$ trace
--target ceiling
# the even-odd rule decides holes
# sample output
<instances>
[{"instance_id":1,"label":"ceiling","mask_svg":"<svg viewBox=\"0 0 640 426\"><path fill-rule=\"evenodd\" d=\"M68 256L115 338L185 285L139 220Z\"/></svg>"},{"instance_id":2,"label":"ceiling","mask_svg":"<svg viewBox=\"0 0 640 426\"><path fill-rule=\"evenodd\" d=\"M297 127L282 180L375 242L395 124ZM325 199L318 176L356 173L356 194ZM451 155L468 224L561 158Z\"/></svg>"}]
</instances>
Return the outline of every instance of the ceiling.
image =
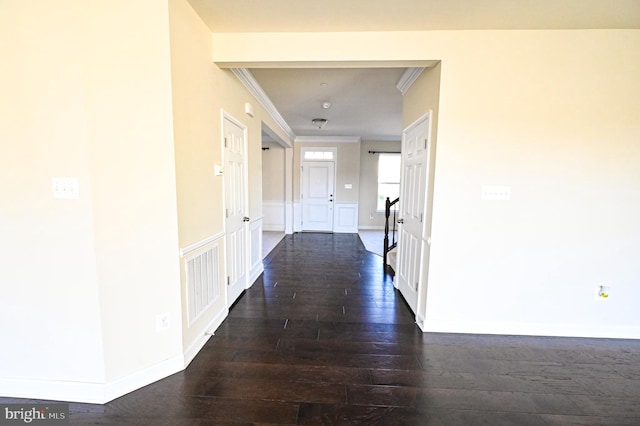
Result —
<instances>
[{"instance_id":1,"label":"ceiling","mask_svg":"<svg viewBox=\"0 0 640 426\"><path fill-rule=\"evenodd\" d=\"M256 80L269 97L278 111L297 136L311 136L316 137L333 136L361 138L367 140L399 140L402 129L402 93L395 87L406 69L402 68L378 68L374 69L360 68L330 69L261 69L250 70ZM328 119L327 124L320 129L311 123L314 118ZM321 106L325 102L330 102L330 107L326 109Z\"/></svg>"},{"instance_id":2,"label":"ceiling","mask_svg":"<svg viewBox=\"0 0 640 426\"><path fill-rule=\"evenodd\" d=\"M191 5L213 32L315 32L362 31L454 30L473 29L567 29L640 28L640 1L636 0L392 0L188 0Z\"/></svg>"},{"instance_id":3,"label":"ceiling","mask_svg":"<svg viewBox=\"0 0 640 426\"><path fill-rule=\"evenodd\" d=\"M311 32L507 29L583 29L640 28L640 0L393 0L212 0L187 0L213 32ZM373 68L369 69L255 69L249 70L296 136L347 136L360 137L365 140L399 140L401 133L401 94L395 86L406 69ZM311 124L312 118L325 118L329 121L321 130ZM322 101L330 101L333 105L328 109L321 109ZM327 87L321 87L320 83L327 83Z\"/></svg>"}]
</instances>

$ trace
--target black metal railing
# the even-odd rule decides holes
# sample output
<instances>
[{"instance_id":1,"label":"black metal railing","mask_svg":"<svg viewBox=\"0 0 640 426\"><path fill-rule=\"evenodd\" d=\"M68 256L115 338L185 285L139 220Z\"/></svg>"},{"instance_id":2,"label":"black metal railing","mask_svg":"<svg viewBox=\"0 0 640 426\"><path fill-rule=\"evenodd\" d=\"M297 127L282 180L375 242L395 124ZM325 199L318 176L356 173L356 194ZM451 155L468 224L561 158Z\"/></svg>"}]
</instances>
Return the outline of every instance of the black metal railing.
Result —
<instances>
[{"instance_id":1,"label":"black metal railing","mask_svg":"<svg viewBox=\"0 0 640 426\"><path fill-rule=\"evenodd\" d=\"M393 209L391 208L399 202L399 197L392 201L387 197L385 204L385 223L384 236L383 259L383 263L386 267L387 263L387 253L397 246L397 221L396 219L397 209ZM390 242L389 235L391 233L391 240ZM390 227L390 217L392 218Z\"/></svg>"}]
</instances>

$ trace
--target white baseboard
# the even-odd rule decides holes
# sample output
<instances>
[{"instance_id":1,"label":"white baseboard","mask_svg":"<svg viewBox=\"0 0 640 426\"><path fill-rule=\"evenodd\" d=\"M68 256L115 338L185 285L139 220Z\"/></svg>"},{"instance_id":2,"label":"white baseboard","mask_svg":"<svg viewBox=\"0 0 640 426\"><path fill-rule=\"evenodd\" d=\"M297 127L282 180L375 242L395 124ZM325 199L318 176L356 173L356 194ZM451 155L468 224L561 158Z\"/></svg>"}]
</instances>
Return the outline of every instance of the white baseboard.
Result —
<instances>
[{"instance_id":1,"label":"white baseboard","mask_svg":"<svg viewBox=\"0 0 640 426\"><path fill-rule=\"evenodd\" d=\"M371 230L380 231L384 231L384 226L360 226L359 225L358 230Z\"/></svg>"},{"instance_id":2,"label":"white baseboard","mask_svg":"<svg viewBox=\"0 0 640 426\"><path fill-rule=\"evenodd\" d=\"M218 313L205 329L204 334L193 343L189 347L184 354L184 369L188 366L202 349L213 334L226 318L228 314L229 310L228 309L224 309Z\"/></svg>"},{"instance_id":3,"label":"white baseboard","mask_svg":"<svg viewBox=\"0 0 640 426\"><path fill-rule=\"evenodd\" d=\"M176 373L184 369L184 359L181 354L115 381L107 383L69 382L65 381L49 380L0 379L0 395L8 397L100 404L104 404L112 400Z\"/></svg>"},{"instance_id":4,"label":"white baseboard","mask_svg":"<svg viewBox=\"0 0 640 426\"><path fill-rule=\"evenodd\" d=\"M621 339L640 339L640 327L613 327L588 325L588 326L565 324L535 324L527 323L461 322L432 320L426 318L421 328L423 332L432 332L499 335L547 336L554 337L606 338Z\"/></svg>"},{"instance_id":5,"label":"white baseboard","mask_svg":"<svg viewBox=\"0 0 640 426\"><path fill-rule=\"evenodd\" d=\"M136 390L174 374L184 369L184 359L183 355L178 355L154 366L145 369L123 378L105 385L104 399L103 403L105 403Z\"/></svg>"},{"instance_id":6,"label":"white baseboard","mask_svg":"<svg viewBox=\"0 0 640 426\"><path fill-rule=\"evenodd\" d=\"M252 269L250 275L250 279L247 288L250 288L253 284L260 276L264 271L264 265L261 260L260 262L255 265Z\"/></svg>"},{"instance_id":7,"label":"white baseboard","mask_svg":"<svg viewBox=\"0 0 640 426\"><path fill-rule=\"evenodd\" d=\"M248 289L263 271L263 255L262 251L263 243L263 218L261 216L250 222L250 263L249 280L246 285Z\"/></svg>"}]
</instances>

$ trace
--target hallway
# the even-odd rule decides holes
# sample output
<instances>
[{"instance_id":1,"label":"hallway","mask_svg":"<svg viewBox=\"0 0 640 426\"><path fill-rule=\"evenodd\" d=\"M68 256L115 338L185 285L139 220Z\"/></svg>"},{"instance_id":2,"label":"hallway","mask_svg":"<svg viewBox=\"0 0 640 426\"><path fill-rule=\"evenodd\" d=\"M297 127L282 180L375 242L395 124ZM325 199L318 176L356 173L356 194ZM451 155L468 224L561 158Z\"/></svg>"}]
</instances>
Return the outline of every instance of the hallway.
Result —
<instances>
[{"instance_id":1,"label":"hallway","mask_svg":"<svg viewBox=\"0 0 640 426\"><path fill-rule=\"evenodd\" d=\"M71 424L132 425L302 424L493 425L640 424L640 373L640 341L437 334L420 332L389 277L382 274L381 257L366 251L356 234L297 234L286 236L265 260L265 273L239 301L208 343L186 370L104 405L71 404ZM0 403L20 402L0 397Z\"/></svg>"}]
</instances>

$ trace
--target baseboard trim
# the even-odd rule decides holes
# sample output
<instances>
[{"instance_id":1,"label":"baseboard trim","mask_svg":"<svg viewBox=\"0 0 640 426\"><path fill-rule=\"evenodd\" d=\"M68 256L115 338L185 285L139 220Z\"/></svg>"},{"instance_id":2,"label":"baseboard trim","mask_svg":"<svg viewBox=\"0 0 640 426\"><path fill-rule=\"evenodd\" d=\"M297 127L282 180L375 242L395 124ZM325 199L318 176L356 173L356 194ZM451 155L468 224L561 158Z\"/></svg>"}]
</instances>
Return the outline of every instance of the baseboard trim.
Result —
<instances>
[{"instance_id":1,"label":"baseboard trim","mask_svg":"<svg viewBox=\"0 0 640 426\"><path fill-rule=\"evenodd\" d=\"M455 333L470 334L509 335L559 337L596 338L625 339L640 339L640 327L612 327L580 326L568 324L554 324L508 323L486 323L480 322L466 323L438 320L431 320L427 318L421 328L423 332Z\"/></svg>"},{"instance_id":2,"label":"baseboard trim","mask_svg":"<svg viewBox=\"0 0 640 426\"><path fill-rule=\"evenodd\" d=\"M229 311L228 309L224 309L218 313L205 329L204 334L189 346L189 347L185 352L183 357L184 361L183 367L186 368L193 360L205 345L226 318Z\"/></svg>"},{"instance_id":3,"label":"baseboard trim","mask_svg":"<svg viewBox=\"0 0 640 426\"><path fill-rule=\"evenodd\" d=\"M253 284L260 276L264 271L264 266L262 260L251 270L249 283L247 287L247 289L251 287Z\"/></svg>"},{"instance_id":4,"label":"baseboard trim","mask_svg":"<svg viewBox=\"0 0 640 426\"><path fill-rule=\"evenodd\" d=\"M174 374L184 369L184 359L183 355L177 355L160 363L113 382L105 384L104 403L105 403L136 390Z\"/></svg>"},{"instance_id":5,"label":"baseboard trim","mask_svg":"<svg viewBox=\"0 0 640 426\"><path fill-rule=\"evenodd\" d=\"M84 403L103 404L183 370L185 365L183 355L179 355L115 381L108 383L75 382L51 380L36 380L0 379L0 395L7 397L36 399Z\"/></svg>"},{"instance_id":6,"label":"baseboard trim","mask_svg":"<svg viewBox=\"0 0 640 426\"><path fill-rule=\"evenodd\" d=\"M380 231L384 231L384 226L360 226L359 225L358 230L362 230L366 231L369 230Z\"/></svg>"}]
</instances>

